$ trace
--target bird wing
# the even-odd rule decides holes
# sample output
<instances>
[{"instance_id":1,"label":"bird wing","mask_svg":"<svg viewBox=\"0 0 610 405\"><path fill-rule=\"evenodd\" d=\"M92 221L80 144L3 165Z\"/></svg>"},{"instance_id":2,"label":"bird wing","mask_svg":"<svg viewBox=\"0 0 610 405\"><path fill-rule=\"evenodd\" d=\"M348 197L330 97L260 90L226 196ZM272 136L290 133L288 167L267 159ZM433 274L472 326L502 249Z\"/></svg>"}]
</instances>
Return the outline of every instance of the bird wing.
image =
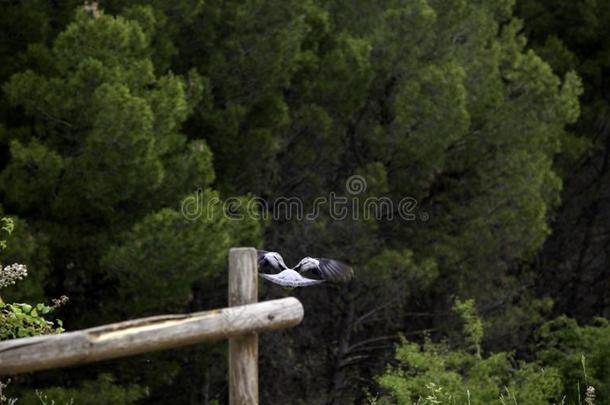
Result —
<instances>
[{"instance_id":1,"label":"bird wing","mask_svg":"<svg viewBox=\"0 0 610 405\"><path fill-rule=\"evenodd\" d=\"M275 284L285 287L293 288L300 287L305 287L320 284L324 282L324 280L316 280L303 277L295 278L285 278L280 276L276 274L259 273L259 276Z\"/></svg>"},{"instance_id":2,"label":"bird wing","mask_svg":"<svg viewBox=\"0 0 610 405\"><path fill-rule=\"evenodd\" d=\"M282 257L279 253L275 252L271 252L262 250L257 250L257 260L259 268L263 269L272 269L278 272L285 270L287 267ZM274 255L271 257L267 254Z\"/></svg>"},{"instance_id":3,"label":"bird wing","mask_svg":"<svg viewBox=\"0 0 610 405\"><path fill-rule=\"evenodd\" d=\"M315 285L317 285L325 282L325 280L319 280L302 277L302 279L297 282L299 287L305 287Z\"/></svg>"},{"instance_id":4,"label":"bird wing","mask_svg":"<svg viewBox=\"0 0 610 405\"><path fill-rule=\"evenodd\" d=\"M315 259L319 261L318 267L314 270L324 280L335 282L347 282L353 278L353 268L347 264L337 260L324 258Z\"/></svg>"}]
</instances>

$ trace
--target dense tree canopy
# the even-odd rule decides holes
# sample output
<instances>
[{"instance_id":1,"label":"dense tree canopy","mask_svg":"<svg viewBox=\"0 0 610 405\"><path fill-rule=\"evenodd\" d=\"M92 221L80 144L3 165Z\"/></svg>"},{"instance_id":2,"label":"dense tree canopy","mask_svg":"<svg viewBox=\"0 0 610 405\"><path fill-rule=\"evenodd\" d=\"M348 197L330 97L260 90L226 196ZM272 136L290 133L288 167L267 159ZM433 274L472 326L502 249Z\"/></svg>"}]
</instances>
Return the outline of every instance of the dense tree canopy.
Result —
<instances>
[{"instance_id":1,"label":"dense tree canopy","mask_svg":"<svg viewBox=\"0 0 610 405\"><path fill-rule=\"evenodd\" d=\"M607 22L610 17L610 4L606 1L549 2L539 1L524 1L519 3L518 11L526 23L525 28L532 42L532 47L560 74L569 70L577 71L584 81L584 93L581 99L582 113L578 122L570 128L582 137L587 147L586 153L574 156L574 151L583 149L577 145L563 152L564 157L561 161L566 185L555 227L556 231L539 255L538 268L545 275L540 280L541 287L557 298L557 314L565 313L584 321L594 316L608 316L607 282L608 276L608 232L610 224L608 216L608 185L610 146L610 85L608 81L610 67L608 61L610 50L607 39L610 34Z\"/></svg>"},{"instance_id":2,"label":"dense tree canopy","mask_svg":"<svg viewBox=\"0 0 610 405\"><path fill-rule=\"evenodd\" d=\"M375 2L335 0L160 1L156 2L110 0L97 3L57 2L9 3L0 20L8 39L0 45L5 62L0 70L0 214L15 218L16 230L2 260L25 262L31 270L28 279L3 294L4 301L39 300L66 294L72 301L60 311L67 330L141 316L224 306L226 298L226 253L231 246L251 245L281 252L290 265L306 254L350 261L357 275L352 283L292 291L303 303L307 314L301 327L261 336L261 403L346 404L378 400L410 404L429 395L462 400L469 385L475 403L488 403L513 390L523 404L582 399L573 389L581 382L580 355L589 356L589 383L598 390L598 401L608 401L606 321L582 327L562 313L586 321L606 315L607 268L604 242L607 159L607 53L603 22L610 10L602 1L522 2L516 8L513 0L387 0ZM30 376L14 389L33 402L32 388L43 388L49 398L120 403L224 403L226 399L224 344L220 343L91 366ZM295 218L278 201L301 200L303 213L319 212L313 217ZM380 216L363 216L372 200L392 203ZM347 198L346 215L338 219L328 198ZM287 292L262 284L261 299L284 296ZM246 214L237 220L219 204L225 200ZM184 215L185 201L196 201L197 216ZM262 212L249 212L253 196ZM89 398L98 389L107 393L96 399ZM596 287L578 288L585 281Z\"/></svg>"}]
</instances>

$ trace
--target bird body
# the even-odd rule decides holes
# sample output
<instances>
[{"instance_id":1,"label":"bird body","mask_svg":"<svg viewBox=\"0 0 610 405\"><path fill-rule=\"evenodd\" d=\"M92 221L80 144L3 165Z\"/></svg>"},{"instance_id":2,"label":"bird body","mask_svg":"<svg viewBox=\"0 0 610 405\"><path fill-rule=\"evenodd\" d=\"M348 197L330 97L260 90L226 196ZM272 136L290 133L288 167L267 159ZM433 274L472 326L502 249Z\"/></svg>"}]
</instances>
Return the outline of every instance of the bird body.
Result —
<instances>
[{"instance_id":1,"label":"bird body","mask_svg":"<svg viewBox=\"0 0 610 405\"><path fill-rule=\"evenodd\" d=\"M260 276L267 280L279 285L292 288L310 286L320 284L326 281L335 282L348 282L353 276L353 269L348 265L342 262L332 259L306 257L300 260L298 264L291 269L287 267L282 257L279 253L259 250L257 253L258 265L262 268L269 268L279 272L277 274L259 273ZM304 277L301 273L313 273L321 279Z\"/></svg>"},{"instance_id":2,"label":"bird body","mask_svg":"<svg viewBox=\"0 0 610 405\"><path fill-rule=\"evenodd\" d=\"M276 284L286 287L292 288L309 286L319 284L324 282L324 280L318 280L306 278L296 271L291 269L287 269L277 274L260 273L260 276Z\"/></svg>"}]
</instances>

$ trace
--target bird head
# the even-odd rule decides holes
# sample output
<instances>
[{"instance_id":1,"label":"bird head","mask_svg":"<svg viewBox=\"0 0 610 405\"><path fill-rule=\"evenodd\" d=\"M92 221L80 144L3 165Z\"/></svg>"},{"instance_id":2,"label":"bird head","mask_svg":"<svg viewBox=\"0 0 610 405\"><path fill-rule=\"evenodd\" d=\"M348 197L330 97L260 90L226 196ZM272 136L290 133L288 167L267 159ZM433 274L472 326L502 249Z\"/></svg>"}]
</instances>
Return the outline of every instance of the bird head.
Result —
<instances>
[{"instance_id":1,"label":"bird head","mask_svg":"<svg viewBox=\"0 0 610 405\"><path fill-rule=\"evenodd\" d=\"M299 262L295 268L296 270L300 272L307 271L313 269L317 267L319 263L319 261L313 258L309 257L305 257Z\"/></svg>"}]
</instances>

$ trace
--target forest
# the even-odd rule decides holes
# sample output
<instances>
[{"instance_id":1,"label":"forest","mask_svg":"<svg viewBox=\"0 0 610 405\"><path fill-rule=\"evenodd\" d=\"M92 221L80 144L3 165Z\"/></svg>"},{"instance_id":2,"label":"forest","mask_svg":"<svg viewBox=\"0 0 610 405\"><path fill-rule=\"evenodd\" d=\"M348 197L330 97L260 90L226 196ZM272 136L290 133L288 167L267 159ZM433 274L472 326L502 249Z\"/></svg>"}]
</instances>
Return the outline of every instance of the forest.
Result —
<instances>
[{"instance_id":1,"label":"forest","mask_svg":"<svg viewBox=\"0 0 610 405\"><path fill-rule=\"evenodd\" d=\"M259 335L260 404L300 405L387 404L610 405L610 0L0 0L0 340L57 333L146 316L199 311L227 306L227 253L231 247L246 246L280 252L290 267L306 256L335 258L353 266L353 281L288 290L259 279L259 301L295 295L306 310L301 325ZM0 378L0 404L227 404L227 341L220 341L104 362Z\"/></svg>"}]
</instances>

